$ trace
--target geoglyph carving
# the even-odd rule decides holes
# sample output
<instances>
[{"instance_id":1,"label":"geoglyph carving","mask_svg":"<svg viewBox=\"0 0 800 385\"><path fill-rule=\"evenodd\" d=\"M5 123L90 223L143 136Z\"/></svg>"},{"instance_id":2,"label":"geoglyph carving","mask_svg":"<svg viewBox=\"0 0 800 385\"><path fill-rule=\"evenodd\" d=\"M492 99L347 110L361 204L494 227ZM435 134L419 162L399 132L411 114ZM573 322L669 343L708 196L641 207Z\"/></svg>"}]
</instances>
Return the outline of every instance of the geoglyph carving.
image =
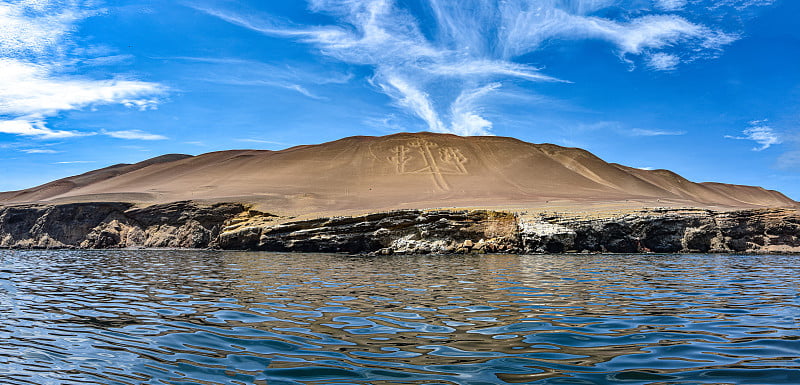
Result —
<instances>
[{"instance_id":1,"label":"geoglyph carving","mask_svg":"<svg viewBox=\"0 0 800 385\"><path fill-rule=\"evenodd\" d=\"M388 159L395 167L396 173L400 175L415 174L429 174L432 178L436 188L446 192L450 187L444 175L468 175L465 165L469 160L457 147L443 147L433 142L423 139L413 139L391 148Z\"/></svg>"}]
</instances>

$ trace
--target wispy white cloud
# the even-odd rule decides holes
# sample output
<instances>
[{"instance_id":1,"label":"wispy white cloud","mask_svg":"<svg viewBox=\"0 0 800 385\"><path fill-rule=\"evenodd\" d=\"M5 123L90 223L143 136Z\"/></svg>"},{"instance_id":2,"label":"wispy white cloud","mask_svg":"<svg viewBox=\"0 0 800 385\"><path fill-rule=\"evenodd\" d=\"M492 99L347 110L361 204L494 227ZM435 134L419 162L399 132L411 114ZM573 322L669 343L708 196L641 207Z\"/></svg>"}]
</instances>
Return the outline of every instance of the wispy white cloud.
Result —
<instances>
[{"instance_id":1,"label":"wispy white cloud","mask_svg":"<svg viewBox=\"0 0 800 385\"><path fill-rule=\"evenodd\" d=\"M327 100L327 98L325 97L319 96L311 92L307 89L301 85L297 84L289 84L283 86L284 88L295 91L309 98L319 100Z\"/></svg>"},{"instance_id":2,"label":"wispy white cloud","mask_svg":"<svg viewBox=\"0 0 800 385\"><path fill-rule=\"evenodd\" d=\"M389 74L384 77L384 79L377 84L386 94L393 98L398 106L403 107L411 111L421 119L426 122L430 130L434 132L447 132L446 126L442 123L429 95L425 92L421 90L411 81L405 77L393 74Z\"/></svg>"},{"instance_id":3,"label":"wispy white cloud","mask_svg":"<svg viewBox=\"0 0 800 385\"><path fill-rule=\"evenodd\" d=\"M273 65L256 61L246 60L226 60L222 61L207 61L207 63L224 66L226 70L223 76L217 75L218 79L205 79L211 81L230 84L257 85L275 85L296 84L300 83L317 85L346 84L353 78L353 74L346 74L319 68L305 68L289 65Z\"/></svg>"},{"instance_id":4,"label":"wispy white cloud","mask_svg":"<svg viewBox=\"0 0 800 385\"><path fill-rule=\"evenodd\" d=\"M419 18L397 0L309 0L309 9L335 17L336 24L324 26L300 26L265 15L237 12L221 6L186 4L198 10L233 24L270 36L293 39L313 45L322 54L346 63L371 66L375 72L371 80L378 90L390 96L395 104L425 122L429 130L467 135L491 133L492 123L480 112L479 100L501 88L494 85L510 79L538 82L564 81L520 60L540 50L547 44L565 40L596 40L608 42L611 51L631 66L639 62L651 70L674 71L682 63L719 54L724 47L738 39L739 35L690 20L691 13L674 13L699 1L673 0L636 1L633 7L630 1L616 0L462 0L430 0L424 3L435 23L423 33ZM706 8L717 3L713 0L706 0Z\"/></svg>"},{"instance_id":5,"label":"wispy white cloud","mask_svg":"<svg viewBox=\"0 0 800 385\"><path fill-rule=\"evenodd\" d=\"M88 12L74 5L60 6L54 1L42 0L38 1L5 1L0 4L0 25L4 26L0 32L0 56L42 55L58 53L63 49L60 45L73 28L74 23L78 20L88 16Z\"/></svg>"},{"instance_id":6,"label":"wispy white cloud","mask_svg":"<svg viewBox=\"0 0 800 385\"><path fill-rule=\"evenodd\" d=\"M656 7L662 10L669 11L674 11L679 10L686 6L689 0L655 0Z\"/></svg>"},{"instance_id":7,"label":"wispy white cloud","mask_svg":"<svg viewBox=\"0 0 800 385\"><path fill-rule=\"evenodd\" d=\"M69 38L79 21L92 15L93 11L77 1L24 0L0 3L0 88L0 132L46 139L87 135L81 132L53 130L47 127L47 119L65 112L98 105L121 104L134 108L145 109L151 108L158 102L157 97L167 92L167 88L158 84L122 78L100 80L70 75L68 66L74 59L68 50L76 44Z\"/></svg>"},{"instance_id":8,"label":"wispy white cloud","mask_svg":"<svg viewBox=\"0 0 800 385\"><path fill-rule=\"evenodd\" d=\"M118 103L126 107L139 110L139 111L156 110L161 101L161 100L154 98L143 98L141 99L123 99L118 101Z\"/></svg>"},{"instance_id":9,"label":"wispy white cloud","mask_svg":"<svg viewBox=\"0 0 800 385\"><path fill-rule=\"evenodd\" d=\"M134 55L122 54L116 54L114 55L93 57L81 60L81 62L87 65L94 66L105 66L116 65L130 62L134 59Z\"/></svg>"},{"instance_id":10,"label":"wispy white cloud","mask_svg":"<svg viewBox=\"0 0 800 385\"><path fill-rule=\"evenodd\" d=\"M195 67L190 70L200 75L194 75L195 79L219 84L249 86L261 86L281 88L293 91L312 99L319 100L326 100L330 99L313 91L308 87L341 84L346 84L352 80L353 74L344 73L316 68L305 68L289 65L274 65L257 61L232 58L179 57L169 58L170 59L210 65L212 69L206 72Z\"/></svg>"},{"instance_id":11,"label":"wispy white cloud","mask_svg":"<svg viewBox=\"0 0 800 385\"><path fill-rule=\"evenodd\" d=\"M302 38L321 41L325 40L336 41L340 39L343 32L336 27L324 28L317 27L305 28L287 28L287 26L276 23L269 17L260 17L254 14L242 15L219 8L214 7L195 2L184 2L186 6L219 18L227 22L252 30L266 34L281 36Z\"/></svg>"},{"instance_id":12,"label":"wispy white cloud","mask_svg":"<svg viewBox=\"0 0 800 385\"><path fill-rule=\"evenodd\" d=\"M26 117L9 120L0 120L0 133L11 134L36 138L41 139L54 139L75 137L91 135L93 134L75 131L53 130L48 127L42 118L32 115Z\"/></svg>"},{"instance_id":13,"label":"wispy white cloud","mask_svg":"<svg viewBox=\"0 0 800 385\"><path fill-rule=\"evenodd\" d=\"M164 140L169 139L165 136L156 134L149 133L139 130L122 130L120 131L102 131L102 134L115 138L119 139L136 140L146 140L150 141L157 140Z\"/></svg>"},{"instance_id":14,"label":"wispy white cloud","mask_svg":"<svg viewBox=\"0 0 800 385\"><path fill-rule=\"evenodd\" d=\"M681 62L680 58L678 56L661 52L653 54L649 56L648 61L648 66L654 69L661 71L668 71L675 70Z\"/></svg>"},{"instance_id":15,"label":"wispy white cloud","mask_svg":"<svg viewBox=\"0 0 800 385\"><path fill-rule=\"evenodd\" d=\"M514 77L532 81L543 81L562 82L569 83L568 81L557 79L553 77L542 74L539 69L520 64L502 61L474 60L470 61L447 63L439 63L428 66L422 65L423 69L432 74L443 77L452 77L471 78L475 76L501 76Z\"/></svg>"},{"instance_id":16,"label":"wispy white cloud","mask_svg":"<svg viewBox=\"0 0 800 385\"><path fill-rule=\"evenodd\" d=\"M630 134L634 136L677 136L684 135L687 133L684 131L679 131L659 130L645 129L635 128L630 130Z\"/></svg>"},{"instance_id":17,"label":"wispy white cloud","mask_svg":"<svg viewBox=\"0 0 800 385\"><path fill-rule=\"evenodd\" d=\"M581 131L598 131L598 130L614 132L625 136L644 137L667 136L679 136L684 135L688 132L685 131L654 129L630 128L625 126L622 122L616 121L601 121L593 123L584 123L578 124L576 128Z\"/></svg>"},{"instance_id":18,"label":"wispy white cloud","mask_svg":"<svg viewBox=\"0 0 800 385\"><path fill-rule=\"evenodd\" d=\"M19 151L29 154L53 154L58 153L60 152L55 150L49 149L37 149L33 148L35 149L23 149Z\"/></svg>"},{"instance_id":19,"label":"wispy white cloud","mask_svg":"<svg viewBox=\"0 0 800 385\"><path fill-rule=\"evenodd\" d=\"M96 161L63 161L59 162L55 162L54 164L85 164L96 163Z\"/></svg>"},{"instance_id":20,"label":"wispy white cloud","mask_svg":"<svg viewBox=\"0 0 800 385\"><path fill-rule=\"evenodd\" d=\"M749 140L754 141L762 147L754 147L752 151L763 151L776 144L781 144L783 141L780 135L773 130L773 128L768 125L768 120L764 119L765 120L756 120L749 123L750 127L743 131L743 136L734 136L726 135L724 138L742 140Z\"/></svg>"},{"instance_id":21,"label":"wispy white cloud","mask_svg":"<svg viewBox=\"0 0 800 385\"><path fill-rule=\"evenodd\" d=\"M737 10L742 10L753 7L757 7L768 6L774 4L777 0L715 0L709 8L713 9L725 7L729 7L733 8Z\"/></svg>"},{"instance_id":22,"label":"wispy white cloud","mask_svg":"<svg viewBox=\"0 0 800 385\"><path fill-rule=\"evenodd\" d=\"M414 17L388 0L371 1L310 1L311 10L333 14L346 23L348 28L338 26L306 28L282 25L268 18L237 14L223 9L193 6L197 9L237 25L269 35L295 38L318 46L323 53L348 63L371 65L376 69L372 81L377 88L391 97L396 105L407 110L424 121L431 131L465 134L488 133L487 129L478 127L491 127L490 123L476 114L474 107L469 114L463 111L463 102L472 87L462 87L460 83L497 77L514 77L534 81L556 81L557 79L540 73L538 69L529 66L491 58L479 58L462 55L445 47L436 46L422 34ZM459 106L456 99L451 101L448 113L440 112L428 90L431 82L441 78L451 78L464 97ZM468 98L472 104L477 97Z\"/></svg>"},{"instance_id":23,"label":"wispy white cloud","mask_svg":"<svg viewBox=\"0 0 800 385\"><path fill-rule=\"evenodd\" d=\"M609 130L621 130L622 124L617 121L597 121L599 122L585 123L578 123L575 128L580 131L586 131Z\"/></svg>"},{"instance_id":24,"label":"wispy white cloud","mask_svg":"<svg viewBox=\"0 0 800 385\"><path fill-rule=\"evenodd\" d=\"M628 21L619 21L571 13L566 10L554 7L548 12L536 12L536 6L532 2L510 2L518 6L506 12L519 13L511 27L503 30L505 35L504 54L508 57L513 57L537 50L545 42L555 38L581 40L585 39L602 40L612 43L621 56L647 54L653 51L679 44L694 45L703 45L710 49L717 48L729 42L722 38L725 34L675 15L647 15L638 17Z\"/></svg>"},{"instance_id":25,"label":"wispy white cloud","mask_svg":"<svg viewBox=\"0 0 800 385\"><path fill-rule=\"evenodd\" d=\"M371 116L364 118L362 122L366 125L375 128L383 130L387 130L390 132L397 132L406 131L407 127L402 124L399 120L396 114L392 113L385 116Z\"/></svg>"},{"instance_id":26,"label":"wispy white cloud","mask_svg":"<svg viewBox=\"0 0 800 385\"><path fill-rule=\"evenodd\" d=\"M463 91L456 99L451 108L452 131L457 130L463 132L463 135L488 135L491 131L493 124L482 116L479 104L482 99L502 86L498 83L493 83L485 86L474 89Z\"/></svg>"},{"instance_id":27,"label":"wispy white cloud","mask_svg":"<svg viewBox=\"0 0 800 385\"><path fill-rule=\"evenodd\" d=\"M64 111L79 109L90 105L119 103L128 105L129 107L142 109L157 103L151 99L139 99L165 91L163 87L145 82L119 79L105 80L93 80L55 74L52 66L32 63L14 59L0 58L0 114L16 116L52 116Z\"/></svg>"}]
</instances>

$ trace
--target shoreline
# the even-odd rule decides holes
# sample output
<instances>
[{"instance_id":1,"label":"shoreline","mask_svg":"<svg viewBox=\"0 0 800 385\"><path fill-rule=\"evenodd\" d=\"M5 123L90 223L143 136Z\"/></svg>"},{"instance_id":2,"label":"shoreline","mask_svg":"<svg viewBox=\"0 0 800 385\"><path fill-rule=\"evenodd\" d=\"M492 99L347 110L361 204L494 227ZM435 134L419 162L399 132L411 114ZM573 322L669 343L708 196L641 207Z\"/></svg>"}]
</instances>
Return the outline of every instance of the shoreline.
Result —
<instances>
[{"instance_id":1,"label":"shoreline","mask_svg":"<svg viewBox=\"0 0 800 385\"><path fill-rule=\"evenodd\" d=\"M695 255L730 256L800 256L800 251L776 252L757 251L745 252L709 252L705 253L693 252L658 253L654 252L642 253L585 252L539 253L471 253L459 254L455 253L447 254L390 254L386 255L374 253L323 252L270 251L208 248L150 248L146 247L136 248L117 248L93 249L72 247L68 248L16 248L0 247L0 251L18 251L22 252L51 251L119 252L131 251L154 252L172 251L177 252L237 253L252 253L280 255L284 254L317 255L321 254L348 257L362 257L366 258L385 257L455 257L506 256L628 256L691 256Z\"/></svg>"},{"instance_id":2,"label":"shoreline","mask_svg":"<svg viewBox=\"0 0 800 385\"><path fill-rule=\"evenodd\" d=\"M800 254L800 211L788 208L769 208L716 211L708 208L661 208L602 211L583 210L571 212L532 210L515 212L480 209L408 209L377 212L354 216L312 217L295 218L270 214L240 203L218 203L212 204L185 201L144 207L122 202L75 203L58 205L17 205L0 207L0 249L108 249L131 250L155 249L196 250L227 250L375 255L405 254L412 255L441 254L674 254Z\"/></svg>"}]
</instances>

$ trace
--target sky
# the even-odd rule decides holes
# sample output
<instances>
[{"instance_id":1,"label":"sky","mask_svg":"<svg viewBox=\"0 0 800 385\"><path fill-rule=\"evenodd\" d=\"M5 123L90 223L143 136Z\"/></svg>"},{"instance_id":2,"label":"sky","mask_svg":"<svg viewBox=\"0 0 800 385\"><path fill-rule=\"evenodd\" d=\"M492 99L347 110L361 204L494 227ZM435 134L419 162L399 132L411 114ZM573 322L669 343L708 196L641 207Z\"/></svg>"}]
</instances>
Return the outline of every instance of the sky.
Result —
<instances>
[{"instance_id":1,"label":"sky","mask_svg":"<svg viewBox=\"0 0 800 385\"><path fill-rule=\"evenodd\" d=\"M508 136L535 143L549 143L587 149L607 161L647 169L670 169L695 182L711 181L764 186L800 200L800 29L796 24L800 1L788 0L256 0L63 0L0 0L0 191L21 189L118 163L133 163L167 153L197 154L228 149L282 149L296 145L321 143L349 136L428 131L470 135Z\"/></svg>"}]
</instances>

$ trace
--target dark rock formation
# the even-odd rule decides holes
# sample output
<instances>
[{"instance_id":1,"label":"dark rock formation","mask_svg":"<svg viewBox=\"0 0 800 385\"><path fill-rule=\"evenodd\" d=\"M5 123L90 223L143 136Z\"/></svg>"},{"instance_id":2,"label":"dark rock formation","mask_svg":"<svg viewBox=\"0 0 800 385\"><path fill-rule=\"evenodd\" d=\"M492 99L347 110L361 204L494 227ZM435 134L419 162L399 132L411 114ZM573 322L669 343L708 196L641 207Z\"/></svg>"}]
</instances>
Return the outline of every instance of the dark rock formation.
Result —
<instances>
[{"instance_id":1,"label":"dark rock formation","mask_svg":"<svg viewBox=\"0 0 800 385\"><path fill-rule=\"evenodd\" d=\"M205 248L299 252L333 252L385 254L470 253L555 253L571 252L654 253L800 252L800 213L791 209L760 209L724 212L698 209L659 209L612 213L511 213L481 210L400 210L359 216L292 220L249 209L243 205L227 203L204 205L191 202L177 202L140 208L126 203L81 203L47 206L12 206L0 208L0 248L124 248L128 247Z\"/></svg>"},{"instance_id":2,"label":"dark rock formation","mask_svg":"<svg viewBox=\"0 0 800 385\"><path fill-rule=\"evenodd\" d=\"M520 222L523 250L528 253L562 251L627 253L652 252L659 253L679 253L774 252L800 252L800 213L791 209L760 209L724 212L696 209L660 209L599 217L565 214L558 216L522 216Z\"/></svg>"},{"instance_id":3,"label":"dark rock formation","mask_svg":"<svg viewBox=\"0 0 800 385\"><path fill-rule=\"evenodd\" d=\"M513 214L487 211L402 210L367 215L358 217L339 217L253 226L250 222L238 223L227 227L219 238L217 246L224 249L248 249L273 251L322 252L337 252L360 253L368 252L421 254L463 252L471 250L482 250L491 252L516 250L517 239L516 228L516 219ZM471 245L464 245L469 240Z\"/></svg>"},{"instance_id":4,"label":"dark rock formation","mask_svg":"<svg viewBox=\"0 0 800 385\"><path fill-rule=\"evenodd\" d=\"M177 202L143 208L134 208L132 204L122 203L78 203L48 206L13 206L0 208L0 247L7 248L113 248L127 247L206 248L219 236L222 225L230 218L244 211L244 206L239 204L196 205L190 202Z\"/></svg>"}]
</instances>

